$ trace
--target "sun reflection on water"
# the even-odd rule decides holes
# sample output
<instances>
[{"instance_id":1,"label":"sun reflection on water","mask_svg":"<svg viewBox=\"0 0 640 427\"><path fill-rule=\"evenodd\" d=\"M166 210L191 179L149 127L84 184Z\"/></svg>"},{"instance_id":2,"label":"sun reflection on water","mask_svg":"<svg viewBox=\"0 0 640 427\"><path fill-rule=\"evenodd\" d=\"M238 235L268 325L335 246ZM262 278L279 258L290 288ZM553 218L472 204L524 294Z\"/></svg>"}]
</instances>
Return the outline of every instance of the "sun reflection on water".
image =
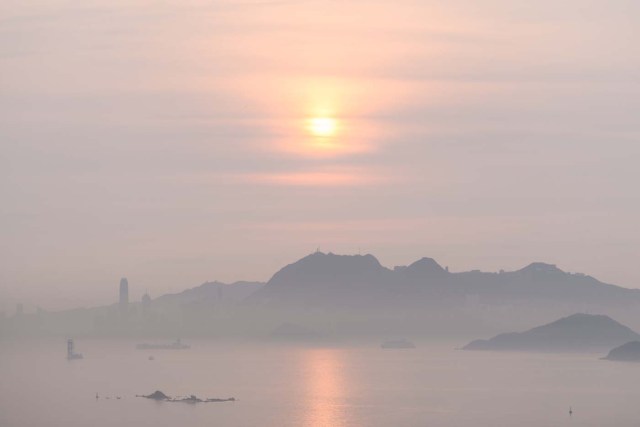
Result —
<instances>
[{"instance_id":1,"label":"sun reflection on water","mask_svg":"<svg viewBox=\"0 0 640 427\"><path fill-rule=\"evenodd\" d=\"M339 351L328 349L314 349L304 353L303 366L306 372L306 402L307 408L304 418L303 427L338 427L345 426L345 415L342 403L346 396L342 365L341 355Z\"/></svg>"}]
</instances>

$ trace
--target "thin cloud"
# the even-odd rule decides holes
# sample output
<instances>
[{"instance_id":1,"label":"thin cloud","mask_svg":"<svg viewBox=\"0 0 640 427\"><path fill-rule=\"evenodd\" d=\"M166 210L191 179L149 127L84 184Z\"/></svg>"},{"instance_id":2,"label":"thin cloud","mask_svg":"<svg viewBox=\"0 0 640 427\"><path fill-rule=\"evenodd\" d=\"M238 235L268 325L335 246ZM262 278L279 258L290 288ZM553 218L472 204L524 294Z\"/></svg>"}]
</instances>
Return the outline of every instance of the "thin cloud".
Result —
<instances>
[{"instance_id":1,"label":"thin cloud","mask_svg":"<svg viewBox=\"0 0 640 427\"><path fill-rule=\"evenodd\" d=\"M353 186L359 186L370 185L380 181L378 178L365 173L341 172L329 172L315 171L310 172L275 173L271 174L252 174L244 176L241 179L254 183L268 185L292 186L305 187L330 187Z\"/></svg>"}]
</instances>

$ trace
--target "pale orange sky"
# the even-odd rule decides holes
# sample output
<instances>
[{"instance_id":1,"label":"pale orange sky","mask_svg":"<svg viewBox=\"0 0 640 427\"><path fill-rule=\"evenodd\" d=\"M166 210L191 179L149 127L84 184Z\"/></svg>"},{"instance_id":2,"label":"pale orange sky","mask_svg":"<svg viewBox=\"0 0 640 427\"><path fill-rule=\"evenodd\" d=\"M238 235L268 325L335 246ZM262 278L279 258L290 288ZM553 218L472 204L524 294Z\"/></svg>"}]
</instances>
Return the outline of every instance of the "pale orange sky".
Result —
<instances>
[{"instance_id":1,"label":"pale orange sky","mask_svg":"<svg viewBox=\"0 0 640 427\"><path fill-rule=\"evenodd\" d=\"M640 274L635 267L640 242L638 170L640 93L640 3L630 0L516 1L512 0L394 1L51 1L5 1L0 4L0 149L0 311L12 312L17 301L52 309L115 302L119 277L128 276L133 299L148 291L154 296L213 280L266 280L279 268L318 248L339 253L373 252L386 266L405 264L429 255L454 271L516 269L534 261L549 261L568 271L580 271L623 286L640 288ZM315 136L308 125L315 118L335 119L335 132Z\"/></svg>"}]
</instances>

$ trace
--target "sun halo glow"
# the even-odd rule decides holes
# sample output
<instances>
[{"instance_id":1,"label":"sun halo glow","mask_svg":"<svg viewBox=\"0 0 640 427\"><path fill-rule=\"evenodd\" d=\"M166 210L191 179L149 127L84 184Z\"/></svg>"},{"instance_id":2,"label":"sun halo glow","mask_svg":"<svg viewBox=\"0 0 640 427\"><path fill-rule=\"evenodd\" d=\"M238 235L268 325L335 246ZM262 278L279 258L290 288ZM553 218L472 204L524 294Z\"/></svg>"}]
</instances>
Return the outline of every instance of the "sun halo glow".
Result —
<instances>
[{"instance_id":1,"label":"sun halo glow","mask_svg":"<svg viewBox=\"0 0 640 427\"><path fill-rule=\"evenodd\" d=\"M336 134L338 125L336 119L329 117L314 117L309 120L309 130L314 136L321 137L330 137Z\"/></svg>"}]
</instances>

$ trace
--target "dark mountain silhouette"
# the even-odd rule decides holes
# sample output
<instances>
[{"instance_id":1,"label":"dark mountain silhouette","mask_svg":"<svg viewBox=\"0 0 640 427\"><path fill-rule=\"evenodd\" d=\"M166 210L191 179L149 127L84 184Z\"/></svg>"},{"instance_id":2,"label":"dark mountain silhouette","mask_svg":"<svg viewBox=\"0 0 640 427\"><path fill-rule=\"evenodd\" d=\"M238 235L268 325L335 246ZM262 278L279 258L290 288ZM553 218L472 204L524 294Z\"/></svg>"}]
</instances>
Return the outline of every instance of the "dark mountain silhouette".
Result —
<instances>
[{"instance_id":1,"label":"dark mountain silhouette","mask_svg":"<svg viewBox=\"0 0 640 427\"><path fill-rule=\"evenodd\" d=\"M466 350L498 350L521 351L589 351L612 347L633 340L640 339L640 335L630 329L607 316L584 314L579 313L563 318L551 323L520 333L507 333L498 335L488 340L479 340L473 341L463 348Z\"/></svg>"},{"instance_id":2,"label":"dark mountain silhouette","mask_svg":"<svg viewBox=\"0 0 640 427\"><path fill-rule=\"evenodd\" d=\"M376 258L371 255L356 255L352 256L329 254L318 252L305 257L292 264L286 266L276 273L268 283L270 289L276 290L290 288L289 283L297 283L296 288L312 288L319 285L326 286L342 284L344 286L353 286L364 283L376 282L392 273L382 266Z\"/></svg>"},{"instance_id":3,"label":"dark mountain silhouette","mask_svg":"<svg viewBox=\"0 0 640 427\"><path fill-rule=\"evenodd\" d=\"M265 286L251 296L247 302L271 305L295 304L318 307L365 306L372 308L397 306L406 307L458 307L472 304L490 306L519 304L534 305L550 301L555 305L566 304L566 309L581 310L591 307L627 306L640 305L640 290L624 288L603 283L590 276L564 272L554 265L536 262L514 272L487 273L476 270L468 272L450 273L431 258L423 258L408 266L399 266L392 270L382 266L373 255L340 255L317 252L283 268L270 279Z\"/></svg>"},{"instance_id":4,"label":"dark mountain silhouette","mask_svg":"<svg viewBox=\"0 0 640 427\"><path fill-rule=\"evenodd\" d=\"M606 357L602 358L605 360L618 361L627 361L640 362L640 341L632 341L624 344L611 350Z\"/></svg>"},{"instance_id":5,"label":"dark mountain silhouette","mask_svg":"<svg viewBox=\"0 0 640 427\"><path fill-rule=\"evenodd\" d=\"M292 264L286 266L276 273L265 286L250 297L251 302L274 303L292 303L305 305L323 305L328 304L340 306L345 304L365 304L379 297L379 293L387 291L384 286L391 283L393 275L392 271L382 266L373 255L362 255L347 256L316 252Z\"/></svg>"},{"instance_id":6,"label":"dark mountain silhouette","mask_svg":"<svg viewBox=\"0 0 640 427\"><path fill-rule=\"evenodd\" d=\"M393 271L407 275L405 276L420 278L440 278L447 275L448 271L443 268L433 259L424 257L410 265L406 267L395 267Z\"/></svg>"}]
</instances>

